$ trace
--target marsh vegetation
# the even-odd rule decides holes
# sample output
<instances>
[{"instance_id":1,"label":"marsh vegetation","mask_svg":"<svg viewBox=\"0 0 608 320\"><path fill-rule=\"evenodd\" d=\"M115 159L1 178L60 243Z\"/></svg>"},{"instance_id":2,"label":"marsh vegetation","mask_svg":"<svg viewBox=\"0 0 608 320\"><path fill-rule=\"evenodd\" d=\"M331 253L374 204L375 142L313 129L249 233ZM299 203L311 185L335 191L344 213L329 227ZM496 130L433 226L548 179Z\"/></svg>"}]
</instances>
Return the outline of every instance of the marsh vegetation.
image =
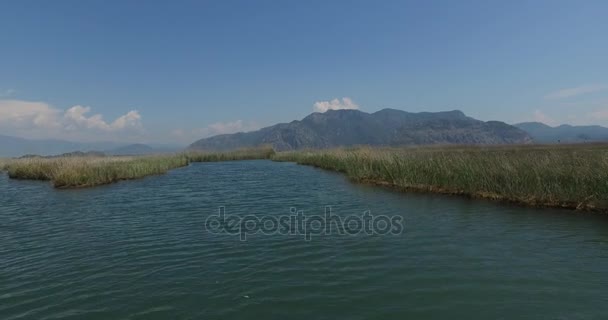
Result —
<instances>
[{"instance_id":1,"label":"marsh vegetation","mask_svg":"<svg viewBox=\"0 0 608 320\"><path fill-rule=\"evenodd\" d=\"M343 173L353 181L381 185L405 191L419 191L451 194L505 201L534 206L561 207L585 210L608 211L608 144L579 144L574 145L468 146L444 146L385 148L373 148L367 147L285 152L275 153L270 147L246 149L226 152L206 152L192 151L168 155L116 157L69 157L9 159L0 159L0 169L7 171L11 179L49 180L57 188L88 187L165 173L172 169L182 167L194 162L205 162L262 159L271 159L277 161L289 161Z\"/></svg>"},{"instance_id":2,"label":"marsh vegetation","mask_svg":"<svg viewBox=\"0 0 608 320\"><path fill-rule=\"evenodd\" d=\"M397 148L352 148L329 150L290 152L276 154L272 159L279 161L290 161L343 173L354 181L382 185L406 191L423 191L462 195L506 201L535 206L561 207L604 211L608 210L608 145L600 144L580 144L572 145L500 146L469 147L457 146L444 146Z\"/></svg>"},{"instance_id":3,"label":"marsh vegetation","mask_svg":"<svg viewBox=\"0 0 608 320\"><path fill-rule=\"evenodd\" d=\"M143 156L119 156L105 157L77 156L55 157L33 157L18 159L8 159L0 160L0 167L8 172L9 177L15 179L40 180L49 180L56 188L70 188L87 187L112 183L118 181L136 179L151 175L163 174L172 169L182 167L194 162L226 161L233 160L268 159L274 152L268 148L256 148L217 153L203 152L189 152L167 155Z\"/></svg>"}]
</instances>

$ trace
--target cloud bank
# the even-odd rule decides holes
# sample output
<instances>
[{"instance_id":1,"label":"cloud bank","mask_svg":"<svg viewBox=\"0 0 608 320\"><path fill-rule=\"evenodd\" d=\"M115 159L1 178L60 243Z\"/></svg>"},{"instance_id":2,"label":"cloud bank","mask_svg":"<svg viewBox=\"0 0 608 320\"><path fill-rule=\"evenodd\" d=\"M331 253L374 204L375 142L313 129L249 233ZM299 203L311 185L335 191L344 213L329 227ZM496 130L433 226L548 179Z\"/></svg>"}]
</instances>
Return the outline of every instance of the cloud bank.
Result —
<instances>
[{"instance_id":1,"label":"cloud bank","mask_svg":"<svg viewBox=\"0 0 608 320\"><path fill-rule=\"evenodd\" d=\"M353 109L359 109L359 106L355 103L349 97L345 97L341 99L336 98L329 101L318 101L314 103L313 108L314 111L323 113L329 110Z\"/></svg>"},{"instance_id":2,"label":"cloud bank","mask_svg":"<svg viewBox=\"0 0 608 320\"><path fill-rule=\"evenodd\" d=\"M63 117L65 121L65 128L70 130L89 129L96 129L102 131L119 131L131 128L132 129L139 129L142 127L141 122L141 117L137 111L133 110L129 111L128 113L119 117L110 123L104 121L102 115L97 114L87 117L87 114L91 112L91 107L85 107L77 105L69 109L65 112Z\"/></svg>"},{"instance_id":3,"label":"cloud bank","mask_svg":"<svg viewBox=\"0 0 608 320\"><path fill-rule=\"evenodd\" d=\"M17 100L0 100L0 126L4 134L12 134L20 136L54 138L103 138L113 134L142 131L141 115L136 110L132 110L110 122L104 121L102 114L91 114L91 108L87 106L74 106L66 110L57 109L46 103Z\"/></svg>"}]
</instances>

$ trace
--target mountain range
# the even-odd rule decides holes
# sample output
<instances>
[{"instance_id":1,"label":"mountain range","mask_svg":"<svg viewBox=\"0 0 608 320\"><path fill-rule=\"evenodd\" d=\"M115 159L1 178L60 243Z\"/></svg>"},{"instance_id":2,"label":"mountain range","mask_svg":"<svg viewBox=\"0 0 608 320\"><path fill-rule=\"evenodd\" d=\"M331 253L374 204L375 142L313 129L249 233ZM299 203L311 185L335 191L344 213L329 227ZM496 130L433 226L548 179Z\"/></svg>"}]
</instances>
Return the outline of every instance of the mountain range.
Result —
<instances>
[{"instance_id":1,"label":"mountain range","mask_svg":"<svg viewBox=\"0 0 608 320\"><path fill-rule=\"evenodd\" d=\"M608 128L596 125L592 126L574 126L566 124L554 127L538 122L527 122L523 123L515 124L515 126L527 132L533 139L534 143L572 143L587 142L608 141Z\"/></svg>"},{"instance_id":2,"label":"mountain range","mask_svg":"<svg viewBox=\"0 0 608 320\"><path fill-rule=\"evenodd\" d=\"M157 154L168 153L180 151L184 148L174 146L160 145L152 147L152 146L145 144L132 144L123 146L104 151L108 155L136 155Z\"/></svg>"},{"instance_id":3,"label":"mountain range","mask_svg":"<svg viewBox=\"0 0 608 320\"><path fill-rule=\"evenodd\" d=\"M554 127L538 122L528 122L511 125L497 121L482 121L466 116L462 111L428 112L413 113L394 109L385 109L372 113L356 110L332 110L322 113L313 113L301 120L297 120L287 123L281 123L254 131L219 135L198 140L190 145L187 149L198 150L225 150L270 145L278 151L363 145L380 146L393 146L439 144L515 144L538 143L570 143L608 141L608 128L600 126L582 126L562 125ZM78 152L90 152L94 154L119 155L136 155L166 153L180 151L182 147L157 144L127 144L115 142L76 142L49 139L43 140L36 140L0 135L0 157L14 157L26 155L36 155L47 156Z\"/></svg>"},{"instance_id":4,"label":"mountain range","mask_svg":"<svg viewBox=\"0 0 608 320\"><path fill-rule=\"evenodd\" d=\"M324 113L313 113L301 120L288 123L282 123L251 132L220 135L199 140L190 145L189 149L202 150L224 150L265 145L272 145L275 150L279 151L361 145L388 146L437 144L520 144L529 143L533 140L526 132L518 128L499 121L482 121L466 116L462 111L430 112L413 113L394 109L384 109L373 113L368 113L357 110L330 110Z\"/></svg>"},{"instance_id":5,"label":"mountain range","mask_svg":"<svg viewBox=\"0 0 608 320\"><path fill-rule=\"evenodd\" d=\"M47 156L58 155L76 152L88 152L101 153L109 155L135 155L174 152L183 148L167 145L156 145L152 146L141 144L128 144L116 142L77 142L54 139L46 139L42 140L28 139L4 135L0 135L0 157L17 157L27 155L34 155Z\"/></svg>"}]
</instances>

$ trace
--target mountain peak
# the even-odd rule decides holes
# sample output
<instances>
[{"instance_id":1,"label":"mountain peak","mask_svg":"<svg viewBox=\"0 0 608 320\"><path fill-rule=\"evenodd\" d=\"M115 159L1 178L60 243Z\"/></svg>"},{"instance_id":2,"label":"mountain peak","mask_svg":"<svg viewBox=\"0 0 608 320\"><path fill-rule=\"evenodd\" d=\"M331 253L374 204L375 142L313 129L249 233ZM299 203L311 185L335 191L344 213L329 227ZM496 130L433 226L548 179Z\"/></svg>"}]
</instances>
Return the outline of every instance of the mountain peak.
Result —
<instances>
[{"instance_id":1,"label":"mountain peak","mask_svg":"<svg viewBox=\"0 0 608 320\"><path fill-rule=\"evenodd\" d=\"M412 113L401 110L387 108L370 114L363 111L353 109L337 110L329 110L324 113L312 113L300 121L279 124L248 133L222 135L199 140L191 145L190 149L219 150L259 146L270 144L278 151L311 148L328 148L344 146L369 145L376 146L390 146L436 144L486 144L527 143L531 139L524 131L501 122L485 122L468 117L460 110Z\"/></svg>"},{"instance_id":2,"label":"mountain peak","mask_svg":"<svg viewBox=\"0 0 608 320\"><path fill-rule=\"evenodd\" d=\"M541 122L524 122L520 123L514 125L521 128L552 128L552 127L548 125Z\"/></svg>"}]
</instances>

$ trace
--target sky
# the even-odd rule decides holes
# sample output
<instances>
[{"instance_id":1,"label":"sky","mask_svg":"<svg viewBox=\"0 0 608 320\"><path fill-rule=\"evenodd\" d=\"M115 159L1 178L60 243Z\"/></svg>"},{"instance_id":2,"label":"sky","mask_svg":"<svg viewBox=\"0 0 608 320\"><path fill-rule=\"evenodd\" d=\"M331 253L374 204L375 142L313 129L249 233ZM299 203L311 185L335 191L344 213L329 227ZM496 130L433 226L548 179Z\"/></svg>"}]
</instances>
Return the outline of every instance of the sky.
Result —
<instances>
[{"instance_id":1,"label":"sky","mask_svg":"<svg viewBox=\"0 0 608 320\"><path fill-rule=\"evenodd\" d=\"M345 108L373 112L387 107L413 112L458 109L475 118L508 122L540 121L554 126L563 123L608 125L608 1L266 1L63 1L1 0L0 5L0 134L32 138L55 138L79 141L159 142L186 145L198 139L216 134L252 130L268 125L300 119L313 112Z\"/></svg>"}]
</instances>

